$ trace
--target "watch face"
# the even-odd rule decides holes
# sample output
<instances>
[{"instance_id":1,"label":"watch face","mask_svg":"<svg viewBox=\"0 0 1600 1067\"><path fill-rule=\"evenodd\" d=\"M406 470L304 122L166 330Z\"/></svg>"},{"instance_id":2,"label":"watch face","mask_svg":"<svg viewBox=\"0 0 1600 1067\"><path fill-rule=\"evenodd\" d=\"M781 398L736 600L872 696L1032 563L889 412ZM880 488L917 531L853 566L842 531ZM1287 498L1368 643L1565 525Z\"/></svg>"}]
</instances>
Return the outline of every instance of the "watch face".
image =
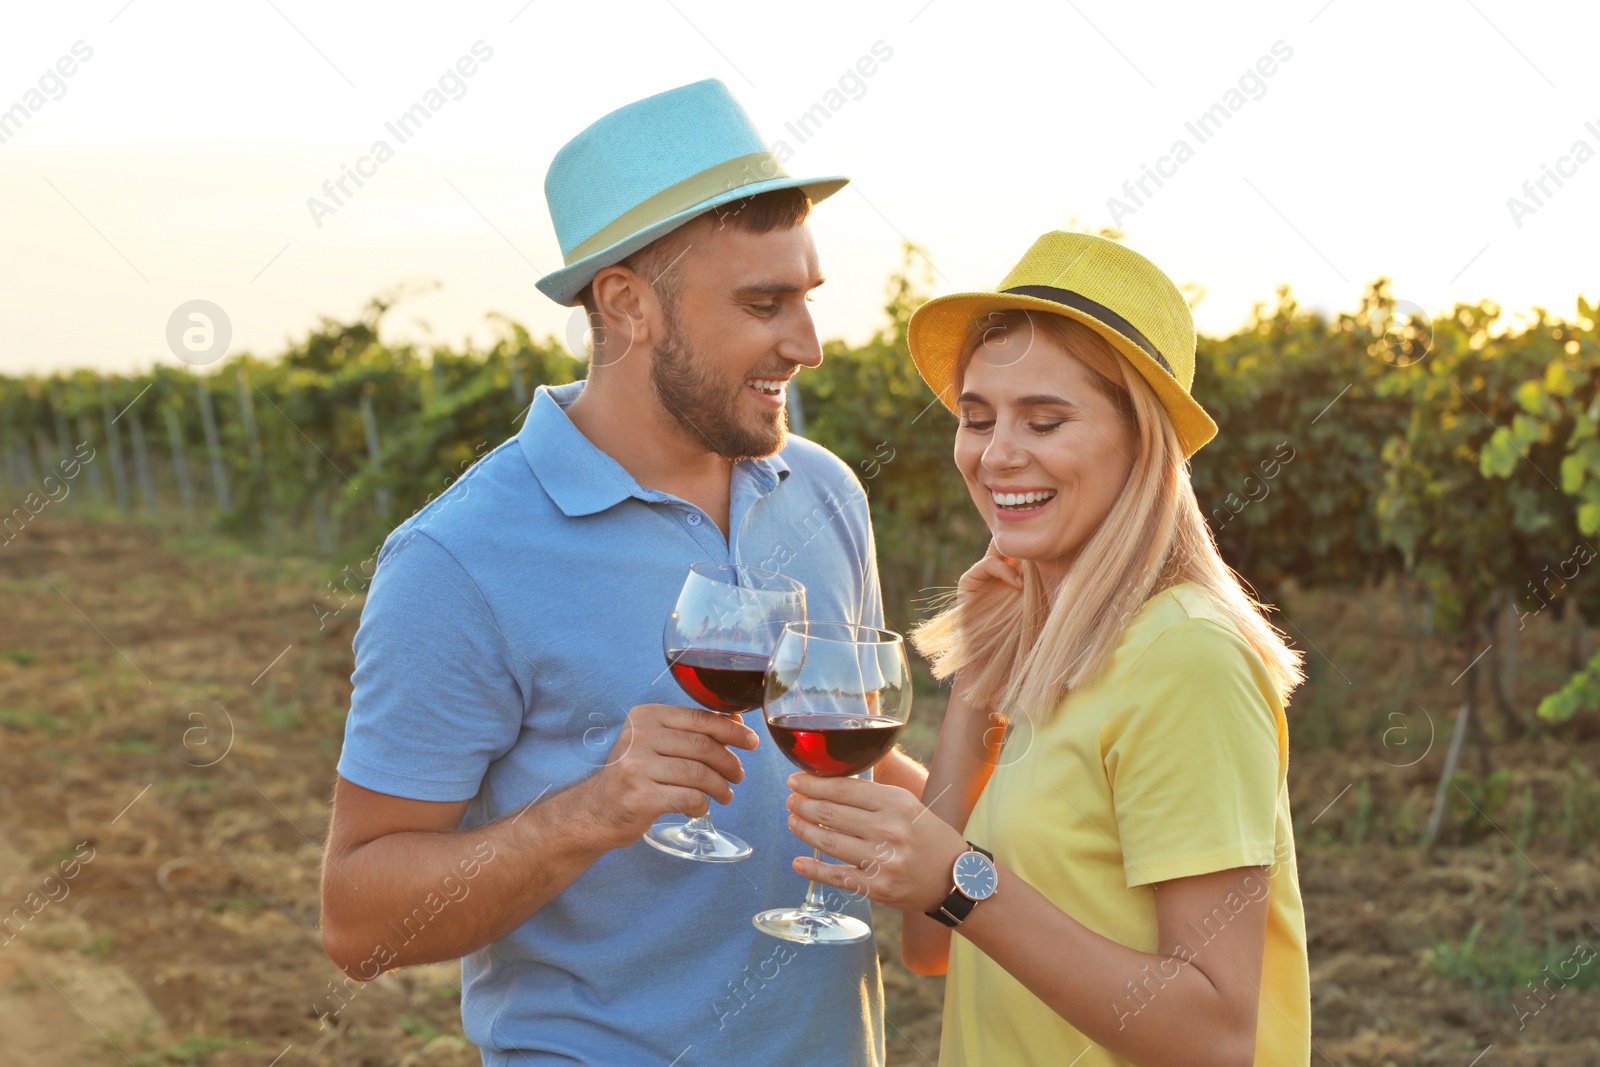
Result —
<instances>
[{"instance_id":1,"label":"watch face","mask_svg":"<svg viewBox=\"0 0 1600 1067\"><path fill-rule=\"evenodd\" d=\"M954 869L954 879L956 887L968 898L976 901L986 899L994 893L997 885L997 875L993 863L984 855L975 851L970 851L961 855L956 862Z\"/></svg>"}]
</instances>

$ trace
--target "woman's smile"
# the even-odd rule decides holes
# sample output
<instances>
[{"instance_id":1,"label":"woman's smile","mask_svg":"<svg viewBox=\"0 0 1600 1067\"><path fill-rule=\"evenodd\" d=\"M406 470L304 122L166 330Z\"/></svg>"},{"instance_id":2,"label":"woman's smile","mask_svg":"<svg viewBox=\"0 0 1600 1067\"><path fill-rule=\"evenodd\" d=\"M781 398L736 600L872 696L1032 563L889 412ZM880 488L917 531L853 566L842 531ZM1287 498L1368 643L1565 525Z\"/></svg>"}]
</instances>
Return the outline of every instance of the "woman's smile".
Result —
<instances>
[{"instance_id":1,"label":"woman's smile","mask_svg":"<svg viewBox=\"0 0 1600 1067\"><path fill-rule=\"evenodd\" d=\"M989 489L994 506L995 519L1002 522L1022 522L1042 514L1057 496L1057 490L1052 488L1005 485L989 485Z\"/></svg>"}]
</instances>

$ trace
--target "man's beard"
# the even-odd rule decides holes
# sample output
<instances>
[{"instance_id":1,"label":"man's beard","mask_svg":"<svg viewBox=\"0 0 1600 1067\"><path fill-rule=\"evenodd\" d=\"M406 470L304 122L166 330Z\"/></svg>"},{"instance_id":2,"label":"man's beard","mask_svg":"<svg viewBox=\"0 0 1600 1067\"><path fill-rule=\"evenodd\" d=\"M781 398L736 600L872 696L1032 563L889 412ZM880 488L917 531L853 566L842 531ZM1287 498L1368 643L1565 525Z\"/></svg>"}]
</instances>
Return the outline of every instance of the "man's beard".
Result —
<instances>
[{"instance_id":1,"label":"man's beard","mask_svg":"<svg viewBox=\"0 0 1600 1067\"><path fill-rule=\"evenodd\" d=\"M666 335L654 351L650 380L658 400L684 431L730 461L768 456L780 451L786 442L786 411L780 407L771 421L755 427L740 419L739 406L745 383L742 377L730 391L727 383L696 357L669 308L665 317Z\"/></svg>"}]
</instances>

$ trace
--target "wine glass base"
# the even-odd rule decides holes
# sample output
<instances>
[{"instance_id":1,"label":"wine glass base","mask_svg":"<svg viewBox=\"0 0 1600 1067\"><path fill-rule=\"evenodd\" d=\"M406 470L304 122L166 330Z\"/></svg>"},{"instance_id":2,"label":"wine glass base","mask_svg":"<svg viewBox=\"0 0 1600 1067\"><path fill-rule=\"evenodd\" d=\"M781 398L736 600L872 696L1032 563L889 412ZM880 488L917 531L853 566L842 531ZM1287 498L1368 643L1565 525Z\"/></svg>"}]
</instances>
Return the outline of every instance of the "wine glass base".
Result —
<instances>
[{"instance_id":1,"label":"wine glass base","mask_svg":"<svg viewBox=\"0 0 1600 1067\"><path fill-rule=\"evenodd\" d=\"M775 937L803 944L847 944L868 940L873 936L871 926L853 916L832 912L810 912L800 908L766 910L753 917L753 924L758 930Z\"/></svg>"},{"instance_id":2,"label":"wine glass base","mask_svg":"<svg viewBox=\"0 0 1600 1067\"><path fill-rule=\"evenodd\" d=\"M655 823L643 837L644 842L661 851L680 858L704 862L734 862L742 860L753 854L753 848L741 839L717 830L706 831L688 827L688 820L678 821L664 819Z\"/></svg>"}]
</instances>

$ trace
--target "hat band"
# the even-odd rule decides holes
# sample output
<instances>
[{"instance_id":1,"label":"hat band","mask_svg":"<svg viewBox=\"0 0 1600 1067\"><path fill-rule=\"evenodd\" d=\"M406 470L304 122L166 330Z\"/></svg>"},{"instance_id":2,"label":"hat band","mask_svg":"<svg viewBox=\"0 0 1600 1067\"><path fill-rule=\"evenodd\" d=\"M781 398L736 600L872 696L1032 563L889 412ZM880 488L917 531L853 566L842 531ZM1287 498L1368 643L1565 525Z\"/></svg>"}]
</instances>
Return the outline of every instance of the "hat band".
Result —
<instances>
[{"instance_id":1,"label":"hat band","mask_svg":"<svg viewBox=\"0 0 1600 1067\"><path fill-rule=\"evenodd\" d=\"M1176 380L1176 375L1171 365L1152 342L1125 318L1104 305L1073 291L1045 285L1025 285L1004 289L1003 293L1037 298L1060 304L1090 315L1115 330L1137 346L1158 363L1160 367Z\"/></svg>"},{"instance_id":2,"label":"hat band","mask_svg":"<svg viewBox=\"0 0 1600 1067\"><path fill-rule=\"evenodd\" d=\"M759 182L789 177L773 153L760 151L722 162L688 177L648 197L572 248L564 257L564 264L569 266L591 255L604 250L645 229L694 207L724 192Z\"/></svg>"}]
</instances>

